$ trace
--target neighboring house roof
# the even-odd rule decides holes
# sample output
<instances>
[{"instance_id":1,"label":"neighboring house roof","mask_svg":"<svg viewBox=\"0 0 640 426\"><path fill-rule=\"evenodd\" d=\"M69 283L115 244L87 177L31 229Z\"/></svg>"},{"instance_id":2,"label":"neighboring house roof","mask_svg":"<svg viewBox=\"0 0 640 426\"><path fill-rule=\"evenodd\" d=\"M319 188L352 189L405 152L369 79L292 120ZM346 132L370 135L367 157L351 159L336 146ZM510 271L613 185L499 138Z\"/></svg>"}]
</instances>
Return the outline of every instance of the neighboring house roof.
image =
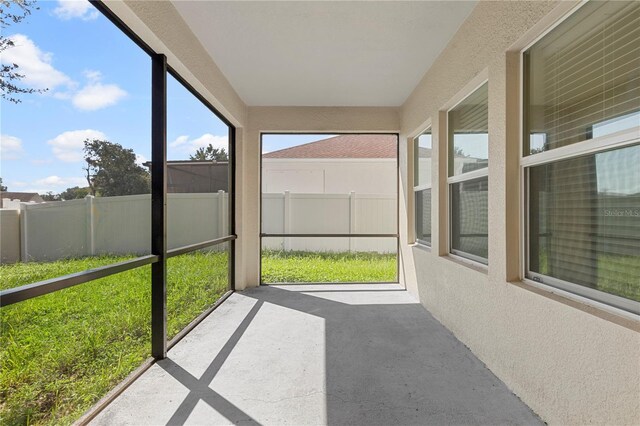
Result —
<instances>
[{"instance_id":1,"label":"neighboring house roof","mask_svg":"<svg viewBox=\"0 0 640 426\"><path fill-rule=\"evenodd\" d=\"M263 158L295 158L299 159L306 158L396 158L398 146L396 135L357 134L352 135L341 135L284 149L263 154Z\"/></svg>"},{"instance_id":2,"label":"neighboring house roof","mask_svg":"<svg viewBox=\"0 0 640 426\"><path fill-rule=\"evenodd\" d=\"M44 201L41 196L37 193L27 192L1 192L1 199L19 200L21 202L28 202L43 203Z\"/></svg>"}]
</instances>

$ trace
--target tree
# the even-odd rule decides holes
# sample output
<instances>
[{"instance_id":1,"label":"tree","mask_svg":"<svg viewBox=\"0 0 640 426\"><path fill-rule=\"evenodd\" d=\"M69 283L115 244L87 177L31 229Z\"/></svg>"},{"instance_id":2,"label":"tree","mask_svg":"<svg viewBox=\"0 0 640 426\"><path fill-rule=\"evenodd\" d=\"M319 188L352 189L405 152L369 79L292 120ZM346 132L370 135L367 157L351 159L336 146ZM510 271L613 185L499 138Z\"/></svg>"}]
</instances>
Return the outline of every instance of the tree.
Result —
<instances>
[{"instance_id":1,"label":"tree","mask_svg":"<svg viewBox=\"0 0 640 426\"><path fill-rule=\"evenodd\" d=\"M0 179L0 191L2 192L6 192L8 190L7 186L4 186L3 183L1 176Z\"/></svg>"},{"instance_id":2,"label":"tree","mask_svg":"<svg viewBox=\"0 0 640 426\"><path fill-rule=\"evenodd\" d=\"M84 152L87 165L84 169L91 194L103 196L115 196L150 193L150 174L143 168L136 163L136 156L132 149L126 149L119 144L97 139L85 139L84 144Z\"/></svg>"},{"instance_id":3,"label":"tree","mask_svg":"<svg viewBox=\"0 0 640 426\"><path fill-rule=\"evenodd\" d=\"M461 147L454 147L454 156L455 158L459 158L463 157L464 158L469 157L469 155L468 153L467 155Z\"/></svg>"},{"instance_id":4,"label":"tree","mask_svg":"<svg viewBox=\"0 0 640 426\"><path fill-rule=\"evenodd\" d=\"M41 198L45 201L49 202L54 201L60 201L61 199L60 195L58 194L53 194L53 192L51 191L46 192L48 193L42 194L41 193Z\"/></svg>"},{"instance_id":5,"label":"tree","mask_svg":"<svg viewBox=\"0 0 640 426\"><path fill-rule=\"evenodd\" d=\"M24 77L24 74L19 73L17 64L13 63L11 64L0 64L0 97L10 102L19 103L22 101L14 95L37 93L43 93L49 89L37 89L21 87L16 84ZM31 9L39 10L35 5L35 0L0 0L0 29L4 30L10 25L19 23L31 14ZM15 46L14 42L0 33L0 54L7 49ZM12 5L16 8L10 9Z\"/></svg>"},{"instance_id":6,"label":"tree","mask_svg":"<svg viewBox=\"0 0 640 426\"><path fill-rule=\"evenodd\" d=\"M190 160L207 161L228 161L228 154L224 148L214 148L211 143L206 147L202 147L197 149L194 155L190 155Z\"/></svg>"},{"instance_id":7,"label":"tree","mask_svg":"<svg viewBox=\"0 0 640 426\"><path fill-rule=\"evenodd\" d=\"M85 197L90 194L91 190L89 187L80 187L76 186L74 187L68 188L59 195L62 200L66 200L81 199Z\"/></svg>"}]
</instances>

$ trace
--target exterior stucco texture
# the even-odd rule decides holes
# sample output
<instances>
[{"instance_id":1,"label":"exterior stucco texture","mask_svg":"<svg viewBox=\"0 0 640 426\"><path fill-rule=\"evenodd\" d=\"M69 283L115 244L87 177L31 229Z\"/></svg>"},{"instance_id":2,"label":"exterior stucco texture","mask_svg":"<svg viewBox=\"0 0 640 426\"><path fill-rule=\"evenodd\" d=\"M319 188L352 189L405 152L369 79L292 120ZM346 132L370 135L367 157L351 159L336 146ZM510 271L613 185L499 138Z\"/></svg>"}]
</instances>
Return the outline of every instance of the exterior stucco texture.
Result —
<instances>
[{"instance_id":1,"label":"exterior stucco texture","mask_svg":"<svg viewBox=\"0 0 640 426\"><path fill-rule=\"evenodd\" d=\"M418 294L422 304L476 354L500 378L549 424L638 424L640 417L640 338L635 320L616 321L570 303L543 291L531 291L514 276L519 267L521 238L519 234L519 135L508 130L519 125L518 86L512 84L520 71L509 62L509 53L523 37L531 41L562 15L553 10L557 5L567 10L567 5L545 2L480 2L403 107L401 117L405 151L424 122L430 118L434 137L433 174L433 246L430 250L413 247L410 256L416 272L416 283L407 282L408 288ZM489 79L489 265L487 270L478 270L455 260L447 254L446 150L443 114L461 90L482 73ZM401 179L409 180L408 163L410 154L401 152ZM409 204L412 193L408 191L403 194Z\"/></svg>"}]
</instances>

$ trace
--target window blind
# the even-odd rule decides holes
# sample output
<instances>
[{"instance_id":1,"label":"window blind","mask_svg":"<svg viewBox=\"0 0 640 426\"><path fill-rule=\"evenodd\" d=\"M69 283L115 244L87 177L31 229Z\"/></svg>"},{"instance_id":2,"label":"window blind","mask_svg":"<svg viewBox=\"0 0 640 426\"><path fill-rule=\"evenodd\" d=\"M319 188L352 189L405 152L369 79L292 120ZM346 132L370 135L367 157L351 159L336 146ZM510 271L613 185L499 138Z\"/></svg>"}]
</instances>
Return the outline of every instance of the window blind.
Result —
<instances>
[{"instance_id":1,"label":"window blind","mask_svg":"<svg viewBox=\"0 0 640 426\"><path fill-rule=\"evenodd\" d=\"M530 202L529 239L529 271L589 287L634 300L640 301L640 167L640 144L623 148L533 167L529 168L529 198Z\"/></svg>"},{"instance_id":2,"label":"window blind","mask_svg":"<svg viewBox=\"0 0 640 426\"><path fill-rule=\"evenodd\" d=\"M640 111L640 2L589 2L525 53L526 69L528 76L527 96L528 100L527 122L529 133L545 133L546 141L543 150L548 150L582 141L591 138L593 126L605 121L626 116ZM623 126L611 126L611 132L623 130ZM635 125L640 127L640 115L636 121ZM629 120L624 122L628 129Z\"/></svg>"}]
</instances>

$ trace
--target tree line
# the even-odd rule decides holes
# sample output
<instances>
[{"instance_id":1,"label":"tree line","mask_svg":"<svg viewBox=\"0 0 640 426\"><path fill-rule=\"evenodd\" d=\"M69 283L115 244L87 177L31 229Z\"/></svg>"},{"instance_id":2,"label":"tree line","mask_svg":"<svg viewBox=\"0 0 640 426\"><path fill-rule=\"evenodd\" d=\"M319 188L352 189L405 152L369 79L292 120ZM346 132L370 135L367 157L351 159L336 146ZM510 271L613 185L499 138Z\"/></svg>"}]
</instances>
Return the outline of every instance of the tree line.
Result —
<instances>
[{"instance_id":1,"label":"tree line","mask_svg":"<svg viewBox=\"0 0 640 426\"><path fill-rule=\"evenodd\" d=\"M82 169L88 185L83 187L78 186L70 187L58 194L51 192L40 194L45 201L58 201L84 198L88 195L109 197L114 196L145 194L150 193L151 176L149 170L136 163L136 156L133 149L124 148L122 145L105 140L95 139L85 139L83 148L85 165ZM191 161L228 161L228 154L224 148L215 148L210 144L206 147L198 148L194 154L189 156ZM2 184L2 178L0 178L0 191L8 191L7 187Z\"/></svg>"}]
</instances>

